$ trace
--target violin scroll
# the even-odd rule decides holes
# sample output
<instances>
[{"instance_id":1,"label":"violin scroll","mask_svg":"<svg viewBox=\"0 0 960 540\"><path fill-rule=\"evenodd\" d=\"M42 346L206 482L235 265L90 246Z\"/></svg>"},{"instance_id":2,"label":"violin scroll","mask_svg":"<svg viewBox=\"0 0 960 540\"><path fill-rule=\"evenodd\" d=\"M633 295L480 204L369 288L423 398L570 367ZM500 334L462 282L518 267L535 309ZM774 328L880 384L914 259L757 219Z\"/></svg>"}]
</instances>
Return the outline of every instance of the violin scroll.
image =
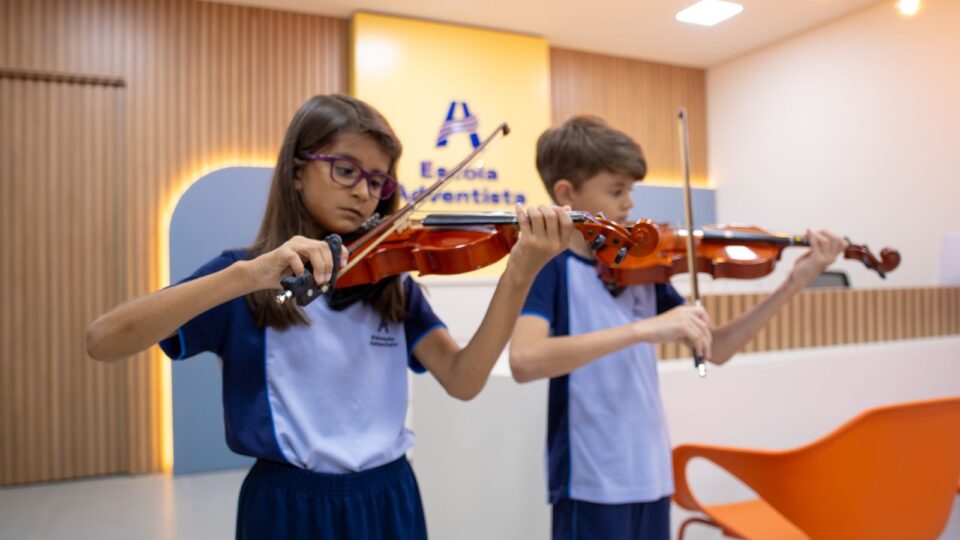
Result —
<instances>
[{"instance_id":1,"label":"violin scroll","mask_svg":"<svg viewBox=\"0 0 960 540\"><path fill-rule=\"evenodd\" d=\"M885 279L887 273L897 268L901 260L901 256L897 250L892 248L882 248L879 259L874 255L866 245L859 245L850 243L845 250L844 255L845 259L859 260L868 268L877 272L880 277Z\"/></svg>"},{"instance_id":2,"label":"violin scroll","mask_svg":"<svg viewBox=\"0 0 960 540\"><path fill-rule=\"evenodd\" d=\"M606 218L589 216L589 214L577 212L589 218L576 224L597 260L609 266L618 266L628 257L644 257L653 253L658 247L660 240L660 230L656 223L646 219L639 220L628 229L617 223Z\"/></svg>"}]
</instances>

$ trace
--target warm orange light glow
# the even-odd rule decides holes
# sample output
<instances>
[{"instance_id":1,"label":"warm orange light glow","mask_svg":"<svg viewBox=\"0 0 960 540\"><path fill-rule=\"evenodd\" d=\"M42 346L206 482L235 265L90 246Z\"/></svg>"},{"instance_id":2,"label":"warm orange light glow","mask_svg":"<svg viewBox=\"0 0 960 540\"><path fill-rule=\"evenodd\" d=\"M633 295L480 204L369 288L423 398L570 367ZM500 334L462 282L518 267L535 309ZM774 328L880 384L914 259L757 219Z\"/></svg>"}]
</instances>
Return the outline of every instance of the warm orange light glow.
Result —
<instances>
[{"instance_id":1,"label":"warm orange light glow","mask_svg":"<svg viewBox=\"0 0 960 540\"><path fill-rule=\"evenodd\" d=\"M159 266L157 274L161 279L156 288L167 287L170 283L169 233L172 216L183 194L199 179L217 170L232 167L253 167L274 168L275 158L262 156L248 156L246 157L228 157L210 160L189 170L174 182L164 199L160 214L158 253L157 259ZM161 398L160 424L161 428L161 466L163 473L172 474L173 464L172 388L171 367L159 347L153 347L154 360L160 365L159 390Z\"/></svg>"},{"instance_id":2,"label":"warm orange light glow","mask_svg":"<svg viewBox=\"0 0 960 540\"><path fill-rule=\"evenodd\" d=\"M923 0L898 0L896 7L902 16L912 16L916 15L922 6Z\"/></svg>"},{"instance_id":3,"label":"warm orange light glow","mask_svg":"<svg viewBox=\"0 0 960 540\"><path fill-rule=\"evenodd\" d=\"M673 187L682 187L684 183L683 178L665 178L661 177L657 178L652 178L648 177L641 181L640 184L650 186ZM691 177L691 187L705 189L715 189L715 185L710 179L702 177Z\"/></svg>"}]
</instances>

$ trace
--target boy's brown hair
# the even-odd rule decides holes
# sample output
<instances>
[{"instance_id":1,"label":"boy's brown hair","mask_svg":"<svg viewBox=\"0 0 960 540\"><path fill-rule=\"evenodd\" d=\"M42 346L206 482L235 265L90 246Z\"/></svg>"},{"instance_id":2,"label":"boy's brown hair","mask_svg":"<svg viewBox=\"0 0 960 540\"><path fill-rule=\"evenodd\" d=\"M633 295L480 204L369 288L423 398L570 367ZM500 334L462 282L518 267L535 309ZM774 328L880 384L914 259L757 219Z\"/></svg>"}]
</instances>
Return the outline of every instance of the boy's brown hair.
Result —
<instances>
[{"instance_id":1,"label":"boy's brown hair","mask_svg":"<svg viewBox=\"0 0 960 540\"><path fill-rule=\"evenodd\" d=\"M569 180L577 190L584 182L602 171L629 175L639 180L643 179L647 171L646 161L639 145L623 132L612 127L597 116L579 115L570 118L560 126L548 129L538 138L536 161L538 171L550 196L555 199L553 187L556 182L562 179Z\"/></svg>"}]
</instances>

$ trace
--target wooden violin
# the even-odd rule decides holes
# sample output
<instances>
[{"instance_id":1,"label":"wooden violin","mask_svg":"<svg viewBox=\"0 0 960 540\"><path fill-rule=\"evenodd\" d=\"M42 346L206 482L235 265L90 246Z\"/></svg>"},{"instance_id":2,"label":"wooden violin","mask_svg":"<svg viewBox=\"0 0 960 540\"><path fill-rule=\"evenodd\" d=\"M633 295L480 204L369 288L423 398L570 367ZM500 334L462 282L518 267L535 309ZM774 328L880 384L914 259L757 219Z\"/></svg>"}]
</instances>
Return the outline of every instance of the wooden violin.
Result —
<instances>
[{"instance_id":1,"label":"wooden violin","mask_svg":"<svg viewBox=\"0 0 960 540\"><path fill-rule=\"evenodd\" d=\"M716 278L755 279L771 274L784 249L789 246L810 246L806 236L769 232L759 227L743 225L725 226L707 226L693 232L695 271L709 274ZM665 224L658 224L660 243L652 254L641 257L627 257L618 265L597 264L598 272L606 283L619 286L646 283L665 283L675 274L687 272L689 267L686 255L687 230L682 229L676 230ZM900 264L900 254L896 249L887 248L881 250L879 258L872 254L868 246L849 243L844 252L844 258L861 261L866 267L877 272L883 278Z\"/></svg>"},{"instance_id":2,"label":"wooden violin","mask_svg":"<svg viewBox=\"0 0 960 540\"><path fill-rule=\"evenodd\" d=\"M478 212L429 215L418 221L411 220L408 227L385 238L372 250L366 251L361 239L348 247L349 253L366 252L361 261L341 275L334 286L343 287L373 283L390 276L405 272L417 272L421 275L466 273L493 264L508 254L518 239L519 229L515 214L507 212ZM614 268L626 259L640 259L651 255L660 243L657 225L642 219L628 229L607 219L584 212L570 211L569 217L593 250L595 259Z\"/></svg>"}]
</instances>

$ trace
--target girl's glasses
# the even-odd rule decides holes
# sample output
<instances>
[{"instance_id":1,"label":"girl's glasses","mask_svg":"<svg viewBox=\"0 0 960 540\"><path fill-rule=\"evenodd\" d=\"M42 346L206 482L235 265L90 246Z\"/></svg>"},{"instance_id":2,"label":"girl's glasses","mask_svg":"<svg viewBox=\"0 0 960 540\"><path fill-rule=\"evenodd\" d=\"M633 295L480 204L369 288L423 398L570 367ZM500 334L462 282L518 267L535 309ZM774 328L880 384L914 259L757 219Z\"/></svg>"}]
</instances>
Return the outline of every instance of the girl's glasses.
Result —
<instances>
[{"instance_id":1,"label":"girl's glasses","mask_svg":"<svg viewBox=\"0 0 960 540\"><path fill-rule=\"evenodd\" d=\"M322 154L305 153L300 156L308 160L324 161L330 163L330 171L331 179L336 183L345 187L352 188L365 178L370 196L382 200L388 200L394 193L398 182L387 173L379 172L369 172L363 169L357 161L351 158L340 156L334 156Z\"/></svg>"}]
</instances>

